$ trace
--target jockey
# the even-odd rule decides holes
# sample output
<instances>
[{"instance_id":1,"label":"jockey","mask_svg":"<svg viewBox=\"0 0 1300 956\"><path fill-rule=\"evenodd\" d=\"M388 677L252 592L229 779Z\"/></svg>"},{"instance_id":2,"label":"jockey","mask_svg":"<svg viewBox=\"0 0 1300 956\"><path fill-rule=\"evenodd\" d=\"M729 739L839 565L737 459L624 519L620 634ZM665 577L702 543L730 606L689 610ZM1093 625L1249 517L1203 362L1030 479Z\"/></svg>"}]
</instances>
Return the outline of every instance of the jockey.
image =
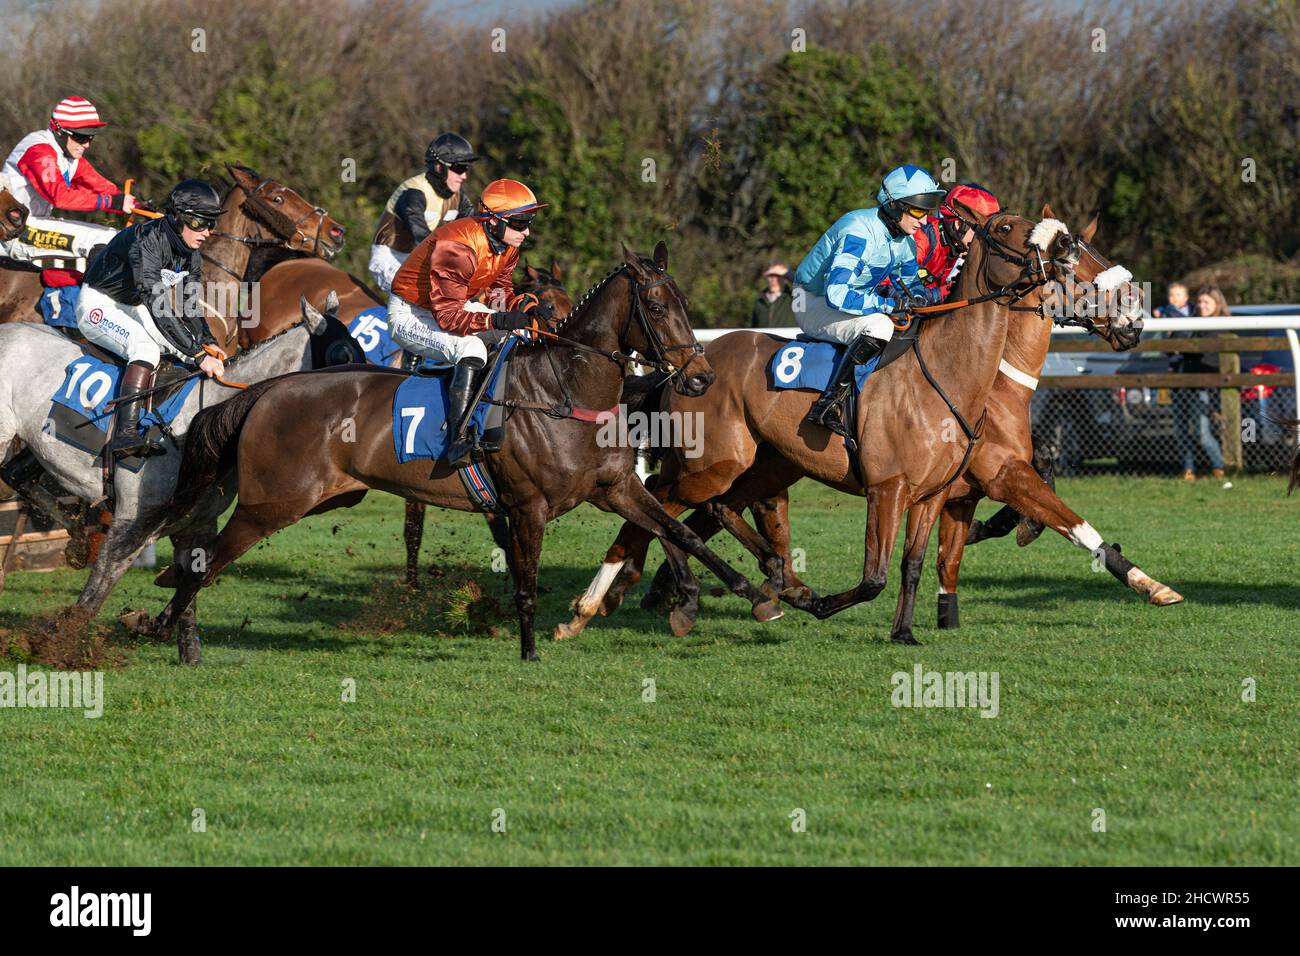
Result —
<instances>
[{"instance_id":1,"label":"jockey","mask_svg":"<svg viewBox=\"0 0 1300 956\"><path fill-rule=\"evenodd\" d=\"M128 361L116 406L117 417L110 449L115 458L163 454L163 446L139 434L138 423L144 401L140 394L152 387L154 373L164 352L199 366L210 378L222 375L225 356L201 316L187 315L187 306L200 300L202 259L199 251L221 215L221 199L216 189L204 180L192 179L179 183L168 197L164 216L123 230L88 264L77 306L77 325L87 339ZM184 282L178 290L179 308L173 306L168 290Z\"/></svg>"},{"instance_id":2,"label":"jockey","mask_svg":"<svg viewBox=\"0 0 1300 956\"><path fill-rule=\"evenodd\" d=\"M98 173L84 156L98 129L106 126L91 103L79 97L67 97L54 108L48 128L25 135L4 161L2 175L11 194L31 209L25 234L0 245L0 253L22 261L89 258L94 247L109 242L118 231L112 228L78 221L52 218L54 210L83 211L108 211L128 215L134 208L134 199Z\"/></svg>"},{"instance_id":3,"label":"jockey","mask_svg":"<svg viewBox=\"0 0 1300 956\"><path fill-rule=\"evenodd\" d=\"M536 318L547 319L548 305L542 305L530 294L514 296L512 277L522 243L526 239L537 210L544 207L526 185L503 178L485 187L477 216L445 223L420 242L394 276L388 306L390 333L394 341L412 353L456 364L449 388L448 428L456 429L447 451L448 465L462 463L472 450L464 423L474 372L486 366L487 350L480 332L534 328ZM473 300L482 293L492 306Z\"/></svg>"},{"instance_id":4,"label":"jockey","mask_svg":"<svg viewBox=\"0 0 1300 956\"><path fill-rule=\"evenodd\" d=\"M394 274L414 248L444 222L474 215L473 203L461 190L470 165L480 158L466 139L449 131L430 141L425 154L426 171L402 182L388 199L373 239L369 271L383 293L390 293Z\"/></svg>"},{"instance_id":5,"label":"jockey","mask_svg":"<svg viewBox=\"0 0 1300 956\"><path fill-rule=\"evenodd\" d=\"M888 172L877 195L878 207L855 210L845 214L826 231L798 267L795 280L802 293L804 309L794 309L801 329L811 338L847 345L827 385L809 412L808 420L847 437L851 426L841 422L840 401L853 379L855 365L881 353L894 331L891 315L903 314L916 307L938 301L938 289L927 290L919 281L915 242L912 237L928 214L936 210L945 192L926 171L913 165L902 165ZM876 289L889 278L893 295L883 295Z\"/></svg>"},{"instance_id":6,"label":"jockey","mask_svg":"<svg viewBox=\"0 0 1300 956\"><path fill-rule=\"evenodd\" d=\"M943 302L947 299L959 273L973 235L972 227L962 225L962 216L952 203L956 202L987 218L1001 211L1000 203L990 191L976 183L968 182L953 187L941 203L936 214L928 217L914 236L922 282L929 287L938 287Z\"/></svg>"}]
</instances>

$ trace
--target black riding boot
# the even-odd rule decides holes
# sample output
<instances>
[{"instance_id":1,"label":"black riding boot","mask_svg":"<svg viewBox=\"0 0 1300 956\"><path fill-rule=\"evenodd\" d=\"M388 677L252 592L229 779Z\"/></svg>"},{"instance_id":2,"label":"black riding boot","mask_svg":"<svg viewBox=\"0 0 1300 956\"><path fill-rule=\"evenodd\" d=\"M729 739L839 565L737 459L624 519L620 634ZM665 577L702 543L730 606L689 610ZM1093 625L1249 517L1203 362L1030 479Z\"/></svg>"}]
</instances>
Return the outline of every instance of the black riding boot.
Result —
<instances>
[{"instance_id":1,"label":"black riding boot","mask_svg":"<svg viewBox=\"0 0 1300 956\"><path fill-rule=\"evenodd\" d=\"M449 403L447 425L452 435L445 456L448 466L457 467L467 462L474 448L474 442L467 436L470 398L476 372L483 368L483 362L475 357L464 359L455 366L449 387Z\"/></svg>"},{"instance_id":2,"label":"black riding boot","mask_svg":"<svg viewBox=\"0 0 1300 956\"><path fill-rule=\"evenodd\" d=\"M820 425L841 436L852 437L848 427L842 420L842 400L853 383L856 366L879 354L885 348L887 341L860 334L842 353L826 387L813 405L807 418L809 422Z\"/></svg>"},{"instance_id":3,"label":"black riding boot","mask_svg":"<svg viewBox=\"0 0 1300 956\"><path fill-rule=\"evenodd\" d=\"M143 457L164 454L166 450L160 443L139 433L139 420L145 399L138 396L152 387L154 369L142 362L133 362L126 367L115 408L116 414L114 430L109 449L114 458Z\"/></svg>"}]
</instances>

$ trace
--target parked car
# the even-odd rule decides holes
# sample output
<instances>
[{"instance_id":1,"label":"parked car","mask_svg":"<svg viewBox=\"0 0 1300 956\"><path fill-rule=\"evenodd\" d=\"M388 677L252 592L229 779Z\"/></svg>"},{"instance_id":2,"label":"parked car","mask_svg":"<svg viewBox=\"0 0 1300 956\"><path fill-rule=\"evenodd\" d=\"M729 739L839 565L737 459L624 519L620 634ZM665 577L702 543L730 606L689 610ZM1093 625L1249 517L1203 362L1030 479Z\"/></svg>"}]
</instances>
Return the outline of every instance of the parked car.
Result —
<instances>
[{"instance_id":1,"label":"parked car","mask_svg":"<svg viewBox=\"0 0 1300 956\"><path fill-rule=\"evenodd\" d=\"M1031 417L1035 446L1041 450L1050 448L1056 460L1056 474L1069 476L1080 474L1092 467L1105 466L1116 456L1115 436L1118 411L1110 391L1105 389L1067 389L1039 388L1031 402ZM1043 376L1078 375L1113 375L1131 357L1132 353L1104 352L1049 352L1043 370Z\"/></svg>"},{"instance_id":2,"label":"parked car","mask_svg":"<svg viewBox=\"0 0 1300 956\"><path fill-rule=\"evenodd\" d=\"M1182 462L1175 443L1171 388L1116 388L1113 393L1117 416L1116 447L1121 470L1171 472L1181 471ZM1276 471L1289 464L1294 448L1293 436L1276 424L1272 419L1296 417L1295 387L1263 384L1241 388L1242 445L1243 465L1249 471ZM1265 375L1295 371L1295 363L1283 330L1261 330L1239 334L1279 339L1277 349L1239 353L1243 372ZM1169 371L1169 355L1164 353L1140 353L1120 367L1120 374L1161 373ZM1234 316L1299 313L1300 305L1276 306L1247 306L1234 309ZM1195 450L1197 469L1209 468L1198 445ZM1213 393L1212 409L1218 412L1219 394L1217 388Z\"/></svg>"}]
</instances>

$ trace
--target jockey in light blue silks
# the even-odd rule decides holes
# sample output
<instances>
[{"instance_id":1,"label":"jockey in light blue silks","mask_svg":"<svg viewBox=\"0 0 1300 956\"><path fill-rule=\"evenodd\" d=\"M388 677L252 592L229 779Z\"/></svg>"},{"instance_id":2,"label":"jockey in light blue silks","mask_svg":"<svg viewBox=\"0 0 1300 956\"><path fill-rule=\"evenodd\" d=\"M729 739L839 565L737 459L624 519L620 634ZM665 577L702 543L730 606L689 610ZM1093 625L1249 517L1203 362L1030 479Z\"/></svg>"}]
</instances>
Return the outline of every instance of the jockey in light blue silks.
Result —
<instances>
[{"instance_id":1,"label":"jockey in light blue silks","mask_svg":"<svg viewBox=\"0 0 1300 956\"><path fill-rule=\"evenodd\" d=\"M803 290L803 310L799 310L797 291L795 314L800 327L808 337L846 345L828 384L811 409L808 420L848 437L850 426L841 421L841 400L853 380L855 364L867 361L882 351L895 330L891 317L939 300L936 291L927 289L919 279L915 244L912 235L945 196L945 191L925 170L913 165L902 165L888 172L877 195L878 207L849 211L824 233L798 267L795 275L797 287ZM887 279L887 294L878 288Z\"/></svg>"}]
</instances>

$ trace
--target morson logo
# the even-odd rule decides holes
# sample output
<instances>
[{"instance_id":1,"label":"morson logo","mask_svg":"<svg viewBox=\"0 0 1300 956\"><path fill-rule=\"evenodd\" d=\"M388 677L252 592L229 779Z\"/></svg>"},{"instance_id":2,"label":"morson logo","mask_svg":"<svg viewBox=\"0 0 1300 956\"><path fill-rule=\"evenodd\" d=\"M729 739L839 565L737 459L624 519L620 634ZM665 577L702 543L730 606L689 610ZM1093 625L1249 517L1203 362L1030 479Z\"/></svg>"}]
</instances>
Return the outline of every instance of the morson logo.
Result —
<instances>
[{"instance_id":1,"label":"morson logo","mask_svg":"<svg viewBox=\"0 0 1300 956\"><path fill-rule=\"evenodd\" d=\"M88 317L89 322L94 325L98 325L103 322L104 314L101 308L94 308L89 312Z\"/></svg>"},{"instance_id":2,"label":"morson logo","mask_svg":"<svg viewBox=\"0 0 1300 956\"><path fill-rule=\"evenodd\" d=\"M57 893L51 897L52 910L49 923L55 927L131 927L135 936L149 936L151 929L151 893L81 893L78 886L72 885L70 893Z\"/></svg>"},{"instance_id":3,"label":"morson logo","mask_svg":"<svg viewBox=\"0 0 1300 956\"><path fill-rule=\"evenodd\" d=\"M73 252L73 235L56 231L39 229L28 226L23 240L24 244L45 250Z\"/></svg>"}]
</instances>

